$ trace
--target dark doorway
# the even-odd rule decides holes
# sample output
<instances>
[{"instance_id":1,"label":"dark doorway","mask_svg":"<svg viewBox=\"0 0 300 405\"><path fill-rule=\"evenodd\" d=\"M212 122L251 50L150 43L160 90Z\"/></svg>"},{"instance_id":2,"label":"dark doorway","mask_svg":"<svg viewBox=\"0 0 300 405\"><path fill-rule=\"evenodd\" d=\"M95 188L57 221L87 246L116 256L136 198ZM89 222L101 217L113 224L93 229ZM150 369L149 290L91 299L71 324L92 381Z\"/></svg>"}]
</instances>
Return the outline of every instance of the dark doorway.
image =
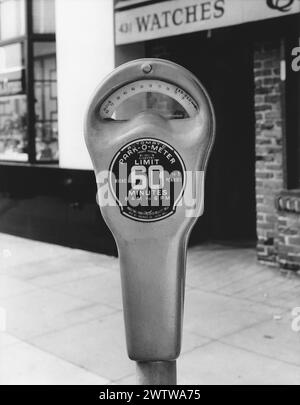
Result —
<instances>
[{"instance_id":1,"label":"dark doorway","mask_svg":"<svg viewBox=\"0 0 300 405\"><path fill-rule=\"evenodd\" d=\"M182 65L194 73L203 84L209 93L215 109L217 125L216 141L208 167L206 180L205 213L198 221L191 236L191 242L195 243L205 239L214 240L224 240L247 241L256 239L255 188L255 144L253 59L252 46L236 38L232 34L230 39L226 39L221 35L208 37L205 33L162 39L147 43L146 56L164 57Z\"/></svg>"}]
</instances>

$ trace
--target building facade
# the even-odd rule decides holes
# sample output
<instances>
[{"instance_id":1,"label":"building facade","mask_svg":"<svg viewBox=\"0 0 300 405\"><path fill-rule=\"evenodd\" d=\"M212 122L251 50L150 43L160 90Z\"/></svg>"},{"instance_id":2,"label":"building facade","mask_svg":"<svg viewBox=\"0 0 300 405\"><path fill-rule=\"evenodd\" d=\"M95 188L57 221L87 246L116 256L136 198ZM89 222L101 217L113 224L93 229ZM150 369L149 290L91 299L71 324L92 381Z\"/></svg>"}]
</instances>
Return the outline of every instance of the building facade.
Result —
<instances>
[{"instance_id":1,"label":"building facade","mask_svg":"<svg viewBox=\"0 0 300 405\"><path fill-rule=\"evenodd\" d=\"M84 115L91 94L100 81L118 64L141 57L157 57L169 59L184 66L193 72L208 90L215 108L217 121L216 143L209 163L206 182L205 213L198 221L191 236L191 244L205 241L256 242L259 261L293 270L300 270L300 57L300 2L296 0L141 0L71 0L65 1L43 0L2 0L0 4L0 19L17 21L14 33L11 25L1 24L0 55L12 55L0 58L2 91L0 95L0 231L108 253L115 253L114 242L102 219L95 201L96 188L89 158L84 144L82 131Z\"/></svg>"}]
</instances>

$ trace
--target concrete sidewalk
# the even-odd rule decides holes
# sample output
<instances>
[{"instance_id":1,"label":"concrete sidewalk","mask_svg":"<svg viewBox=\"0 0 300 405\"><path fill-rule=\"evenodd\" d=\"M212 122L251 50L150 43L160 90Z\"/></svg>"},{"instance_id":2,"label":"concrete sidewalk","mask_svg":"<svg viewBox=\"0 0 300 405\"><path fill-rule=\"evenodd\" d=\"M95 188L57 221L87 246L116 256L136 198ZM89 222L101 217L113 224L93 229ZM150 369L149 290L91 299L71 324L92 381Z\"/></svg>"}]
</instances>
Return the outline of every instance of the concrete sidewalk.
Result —
<instances>
[{"instance_id":1,"label":"concrete sidewalk","mask_svg":"<svg viewBox=\"0 0 300 405\"><path fill-rule=\"evenodd\" d=\"M127 358L122 313L120 283L117 259L97 254L0 234L0 338L0 384L126 384L135 383L135 365ZM300 332L292 329L292 310L300 305L300 277L281 273L276 269L267 268L256 263L255 249L213 245L204 245L188 250L188 263L184 328L182 353L178 363L178 383L183 384L300 384ZM294 327L300 324L294 318Z\"/></svg>"}]
</instances>

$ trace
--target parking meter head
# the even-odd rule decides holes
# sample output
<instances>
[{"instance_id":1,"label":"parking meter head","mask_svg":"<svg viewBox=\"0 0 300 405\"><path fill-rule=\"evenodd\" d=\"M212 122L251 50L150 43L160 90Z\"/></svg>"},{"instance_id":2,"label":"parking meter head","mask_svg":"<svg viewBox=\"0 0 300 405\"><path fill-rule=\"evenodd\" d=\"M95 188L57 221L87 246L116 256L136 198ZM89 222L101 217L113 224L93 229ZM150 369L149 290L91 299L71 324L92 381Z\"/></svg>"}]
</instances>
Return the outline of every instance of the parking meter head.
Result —
<instances>
[{"instance_id":1,"label":"parking meter head","mask_svg":"<svg viewBox=\"0 0 300 405\"><path fill-rule=\"evenodd\" d=\"M158 59L141 59L122 65L106 78L96 91L90 103L85 122L85 140L92 160L98 187L98 202L104 219L114 235L119 251L121 271L123 300L128 352L131 358L139 361L174 360L180 352L184 289L186 246L189 233L196 220L203 212L204 192L204 175L214 138L215 128L214 112L209 97L201 84L189 71L171 62Z\"/></svg>"}]
</instances>

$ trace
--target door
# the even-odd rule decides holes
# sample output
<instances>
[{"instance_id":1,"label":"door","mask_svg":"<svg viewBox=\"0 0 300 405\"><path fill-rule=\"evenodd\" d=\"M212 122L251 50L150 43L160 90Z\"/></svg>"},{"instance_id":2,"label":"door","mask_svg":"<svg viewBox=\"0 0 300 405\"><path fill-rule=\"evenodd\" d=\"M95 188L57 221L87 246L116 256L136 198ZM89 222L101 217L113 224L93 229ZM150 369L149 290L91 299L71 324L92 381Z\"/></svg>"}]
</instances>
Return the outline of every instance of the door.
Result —
<instances>
[{"instance_id":1,"label":"door","mask_svg":"<svg viewBox=\"0 0 300 405\"><path fill-rule=\"evenodd\" d=\"M215 143L208 167L206 179L205 208L204 215L198 221L191 236L191 242L198 242L204 239L215 240L254 240L256 236L255 191L255 143L253 79L253 57L251 46L233 39L228 40L208 38L198 33L191 35L164 39L159 41L159 49L164 49L165 57L182 65L194 73L206 88L212 100L216 115L217 130ZM153 41L147 45L147 56L156 56L157 42Z\"/></svg>"}]
</instances>

